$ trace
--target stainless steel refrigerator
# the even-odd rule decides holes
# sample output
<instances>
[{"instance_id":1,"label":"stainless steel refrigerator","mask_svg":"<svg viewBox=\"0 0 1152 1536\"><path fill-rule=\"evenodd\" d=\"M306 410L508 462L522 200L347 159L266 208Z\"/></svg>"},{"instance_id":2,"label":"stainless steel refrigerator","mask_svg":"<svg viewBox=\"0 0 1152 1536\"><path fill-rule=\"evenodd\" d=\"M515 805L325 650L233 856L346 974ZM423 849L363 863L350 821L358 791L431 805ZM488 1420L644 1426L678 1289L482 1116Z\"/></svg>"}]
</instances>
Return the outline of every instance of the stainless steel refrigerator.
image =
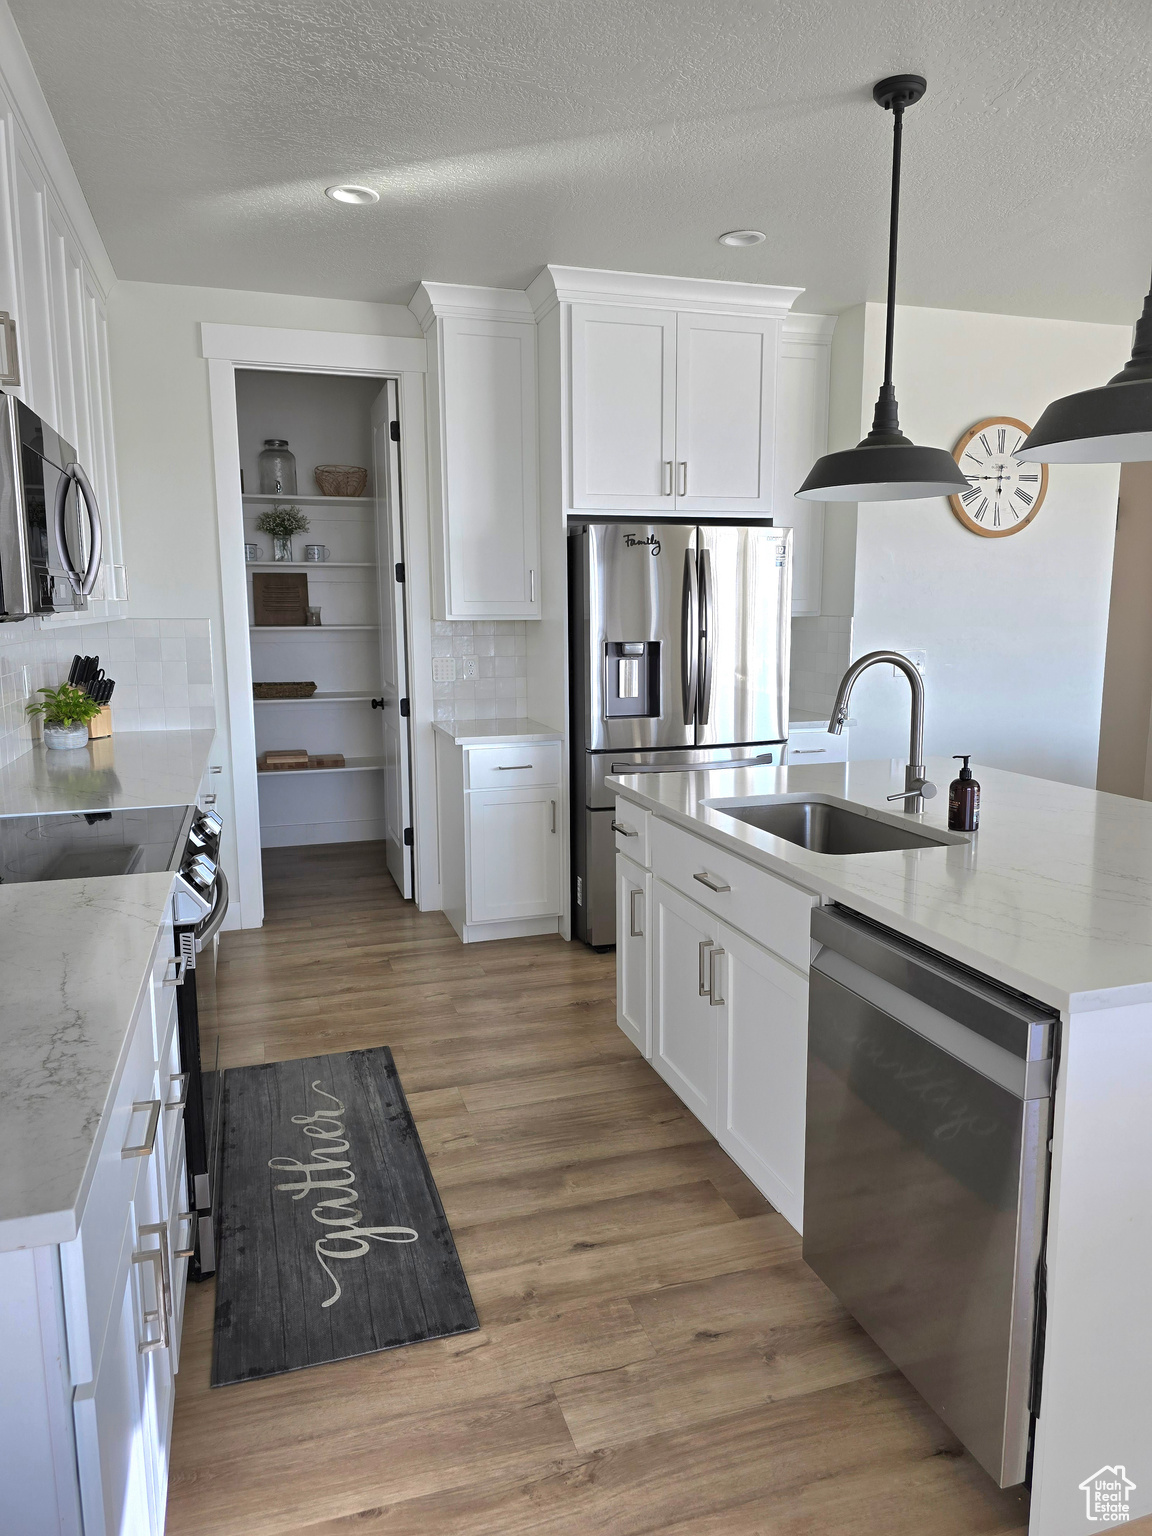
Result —
<instances>
[{"instance_id":1,"label":"stainless steel refrigerator","mask_svg":"<svg viewBox=\"0 0 1152 1536\"><path fill-rule=\"evenodd\" d=\"M574 918L575 935L597 948L615 944L615 841L612 827L614 796L604 777L612 772L652 772L757 760L779 763L787 732L792 533L761 522L699 523L689 520L652 523L589 520L569 530Z\"/></svg>"}]
</instances>

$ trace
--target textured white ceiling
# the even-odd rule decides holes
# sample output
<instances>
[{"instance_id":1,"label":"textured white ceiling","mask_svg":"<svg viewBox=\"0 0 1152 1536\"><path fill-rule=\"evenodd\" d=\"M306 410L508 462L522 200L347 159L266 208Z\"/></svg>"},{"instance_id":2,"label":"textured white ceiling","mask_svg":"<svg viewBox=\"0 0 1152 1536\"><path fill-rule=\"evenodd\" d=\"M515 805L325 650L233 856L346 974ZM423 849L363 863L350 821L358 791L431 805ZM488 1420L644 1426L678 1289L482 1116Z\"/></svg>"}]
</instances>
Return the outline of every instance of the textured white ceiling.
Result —
<instances>
[{"instance_id":1,"label":"textured white ceiling","mask_svg":"<svg viewBox=\"0 0 1152 1536\"><path fill-rule=\"evenodd\" d=\"M1134 319L1152 256L1152 7L1147 0L832 0L440 0L439 4L327 0L9 0L117 272L120 277L405 303L420 278L522 287L545 262L804 285L803 310L833 309L883 295L890 118L871 103L870 84L885 73L914 70L929 77L929 95L906 116L902 302L1111 321ZM333 205L321 190L342 179L377 187L381 202L366 208ZM735 251L715 244L718 232L746 225L767 231L763 246Z\"/></svg>"}]
</instances>

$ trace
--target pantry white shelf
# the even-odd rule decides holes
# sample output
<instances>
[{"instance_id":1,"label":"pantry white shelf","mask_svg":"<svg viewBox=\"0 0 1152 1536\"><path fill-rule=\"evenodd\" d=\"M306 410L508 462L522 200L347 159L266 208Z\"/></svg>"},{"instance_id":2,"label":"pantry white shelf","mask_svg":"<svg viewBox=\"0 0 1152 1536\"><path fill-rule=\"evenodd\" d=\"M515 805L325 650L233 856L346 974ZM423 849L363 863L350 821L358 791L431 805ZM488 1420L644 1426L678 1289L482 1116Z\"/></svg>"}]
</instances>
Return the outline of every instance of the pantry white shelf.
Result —
<instances>
[{"instance_id":1,"label":"pantry white shelf","mask_svg":"<svg viewBox=\"0 0 1152 1536\"><path fill-rule=\"evenodd\" d=\"M319 637L325 634L378 631L379 624L358 624L356 625L334 625L302 626L274 625L260 626L250 625L251 635L270 636L298 636Z\"/></svg>"},{"instance_id":2,"label":"pantry white shelf","mask_svg":"<svg viewBox=\"0 0 1152 1536\"><path fill-rule=\"evenodd\" d=\"M368 507L374 505L374 498L369 496L360 497L309 495L272 495L249 493L244 493L242 499L246 503L265 505L305 505L310 507L335 506Z\"/></svg>"},{"instance_id":3,"label":"pantry white shelf","mask_svg":"<svg viewBox=\"0 0 1152 1536\"><path fill-rule=\"evenodd\" d=\"M369 691L349 692L318 691L308 697L288 698L254 698L255 705L299 705L330 704L348 702L361 702L370 700L375 696Z\"/></svg>"},{"instance_id":4,"label":"pantry white shelf","mask_svg":"<svg viewBox=\"0 0 1152 1536\"><path fill-rule=\"evenodd\" d=\"M302 569L311 573L318 574L325 570L338 568L375 569L375 561L328 561L247 561L248 569L281 571Z\"/></svg>"},{"instance_id":5,"label":"pantry white shelf","mask_svg":"<svg viewBox=\"0 0 1152 1536\"><path fill-rule=\"evenodd\" d=\"M348 757L342 767L320 767L277 769L257 769L258 777L275 779L304 775L315 775L329 773L341 773L382 770L386 766L383 757Z\"/></svg>"}]
</instances>

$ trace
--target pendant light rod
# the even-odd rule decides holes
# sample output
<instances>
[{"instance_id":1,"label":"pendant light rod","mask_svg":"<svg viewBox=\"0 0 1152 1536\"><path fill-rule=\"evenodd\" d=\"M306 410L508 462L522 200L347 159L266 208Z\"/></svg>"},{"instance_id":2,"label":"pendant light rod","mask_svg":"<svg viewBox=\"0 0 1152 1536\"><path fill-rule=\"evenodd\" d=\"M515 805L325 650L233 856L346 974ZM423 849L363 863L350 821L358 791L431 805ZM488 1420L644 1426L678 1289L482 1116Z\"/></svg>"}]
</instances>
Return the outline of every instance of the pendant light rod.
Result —
<instances>
[{"instance_id":1,"label":"pendant light rod","mask_svg":"<svg viewBox=\"0 0 1152 1536\"><path fill-rule=\"evenodd\" d=\"M897 102L893 107L893 148L891 182L890 227L888 264L885 356L883 389L890 391L893 387L894 320L897 286L897 264L901 167L903 105Z\"/></svg>"},{"instance_id":2,"label":"pendant light rod","mask_svg":"<svg viewBox=\"0 0 1152 1536\"><path fill-rule=\"evenodd\" d=\"M899 229L903 115L906 107L919 101L926 89L926 80L921 76L905 75L885 79L874 87L873 96L878 105L893 112L893 138L890 205L890 220L886 308L884 376L875 407L873 430L888 433L899 433L898 405L895 395L893 378L894 358L894 331L897 285L898 241Z\"/></svg>"}]
</instances>

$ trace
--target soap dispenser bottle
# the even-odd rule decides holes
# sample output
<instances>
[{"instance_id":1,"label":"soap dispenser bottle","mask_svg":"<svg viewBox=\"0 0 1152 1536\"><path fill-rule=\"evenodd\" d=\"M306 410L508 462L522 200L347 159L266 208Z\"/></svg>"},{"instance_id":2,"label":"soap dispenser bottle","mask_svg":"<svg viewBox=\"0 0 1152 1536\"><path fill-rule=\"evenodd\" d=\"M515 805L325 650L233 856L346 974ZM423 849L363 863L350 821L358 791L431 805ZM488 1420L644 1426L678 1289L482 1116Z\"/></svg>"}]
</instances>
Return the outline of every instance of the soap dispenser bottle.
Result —
<instances>
[{"instance_id":1,"label":"soap dispenser bottle","mask_svg":"<svg viewBox=\"0 0 1152 1536\"><path fill-rule=\"evenodd\" d=\"M963 764L958 776L950 783L948 803L948 826L951 831L975 831L979 828L980 786L970 769L970 755L955 755Z\"/></svg>"}]
</instances>

